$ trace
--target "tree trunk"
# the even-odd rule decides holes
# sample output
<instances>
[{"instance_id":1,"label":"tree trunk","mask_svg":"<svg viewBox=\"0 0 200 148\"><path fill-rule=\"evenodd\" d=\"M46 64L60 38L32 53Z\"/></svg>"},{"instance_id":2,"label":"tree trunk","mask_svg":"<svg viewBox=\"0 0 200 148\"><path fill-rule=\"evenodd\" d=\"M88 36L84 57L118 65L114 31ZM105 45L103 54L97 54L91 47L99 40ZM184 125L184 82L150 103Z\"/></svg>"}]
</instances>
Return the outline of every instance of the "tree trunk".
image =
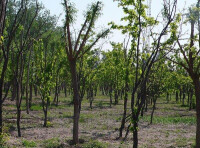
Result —
<instances>
[{"instance_id":1,"label":"tree trunk","mask_svg":"<svg viewBox=\"0 0 200 148\"><path fill-rule=\"evenodd\" d=\"M156 103L157 99L155 98L153 98L153 106L151 114L151 117L150 124L154 123L153 122L153 118L154 112L156 108Z\"/></svg>"},{"instance_id":2,"label":"tree trunk","mask_svg":"<svg viewBox=\"0 0 200 148\"><path fill-rule=\"evenodd\" d=\"M32 48L31 48L28 61L28 68L27 66L28 70L27 68L27 74L26 87L26 110L27 114L29 114L29 110L30 108L29 109L30 105L29 107L30 102L29 104L30 99L29 98L29 89L30 75L29 77L30 73L30 64L32 52Z\"/></svg>"},{"instance_id":3,"label":"tree trunk","mask_svg":"<svg viewBox=\"0 0 200 148\"><path fill-rule=\"evenodd\" d=\"M183 105L185 105L185 93L183 93L182 104Z\"/></svg>"},{"instance_id":4,"label":"tree trunk","mask_svg":"<svg viewBox=\"0 0 200 148\"><path fill-rule=\"evenodd\" d=\"M18 133L18 137L21 137L21 129L20 124L21 114L21 110L18 106L17 111L17 127Z\"/></svg>"},{"instance_id":5,"label":"tree trunk","mask_svg":"<svg viewBox=\"0 0 200 148\"><path fill-rule=\"evenodd\" d=\"M44 113L44 122L43 127L47 127L47 110L45 110Z\"/></svg>"},{"instance_id":6,"label":"tree trunk","mask_svg":"<svg viewBox=\"0 0 200 148\"><path fill-rule=\"evenodd\" d=\"M97 86L95 89L95 96L97 96Z\"/></svg>"},{"instance_id":7,"label":"tree trunk","mask_svg":"<svg viewBox=\"0 0 200 148\"><path fill-rule=\"evenodd\" d=\"M90 97L90 109L94 108L92 106L93 101Z\"/></svg>"},{"instance_id":8,"label":"tree trunk","mask_svg":"<svg viewBox=\"0 0 200 148\"><path fill-rule=\"evenodd\" d=\"M3 109L2 111L3 99L3 86L5 74L7 67L8 61L6 58L6 61L4 63L3 69L1 73L0 86L0 133L2 133L3 123L2 124L3 120L3 116L2 113Z\"/></svg>"},{"instance_id":9,"label":"tree trunk","mask_svg":"<svg viewBox=\"0 0 200 148\"><path fill-rule=\"evenodd\" d=\"M34 91L36 97L37 95L37 86L34 86Z\"/></svg>"},{"instance_id":10,"label":"tree trunk","mask_svg":"<svg viewBox=\"0 0 200 148\"><path fill-rule=\"evenodd\" d=\"M30 105L29 100L28 94L29 96L28 91L28 86L27 84L26 91L26 113L29 114L29 103Z\"/></svg>"},{"instance_id":11,"label":"tree trunk","mask_svg":"<svg viewBox=\"0 0 200 148\"><path fill-rule=\"evenodd\" d=\"M124 110L123 117L121 123L120 131L119 134L119 138L123 137L122 136L123 130L125 126L125 122L127 111L127 106L128 94L126 90L124 98ZM128 85L128 84L127 83L127 85Z\"/></svg>"},{"instance_id":12,"label":"tree trunk","mask_svg":"<svg viewBox=\"0 0 200 148\"><path fill-rule=\"evenodd\" d=\"M92 110L93 99L94 101L94 96L93 89L91 87L90 94L90 107Z\"/></svg>"},{"instance_id":13,"label":"tree trunk","mask_svg":"<svg viewBox=\"0 0 200 148\"><path fill-rule=\"evenodd\" d=\"M169 93L167 91L167 97L166 98L168 104L169 102Z\"/></svg>"},{"instance_id":14,"label":"tree trunk","mask_svg":"<svg viewBox=\"0 0 200 148\"><path fill-rule=\"evenodd\" d=\"M75 60L71 60L70 63L70 67L72 80L73 94L74 110L73 125L73 142L74 144L78 144L79 142L79 115L80 117L79 110L80 102L78 88L77 76L76 67L76 62Z\"/></svg>"},{"instance_id":15,"label":"tree trunk","mask_svg":"<svg viewBox=\"0 0 200 148\"><path fill-rule=\"evenodd\" d=\"M145 102L145 112L149 111L148 110L148 105L149 99L146 99Z\"/></svg>"},{"instance_id":16,"label":"tree trunk","mask_svg":"<svg viewBox=\"0 0 200 148\"><path fill-rule=\"evenodd\" d=\"M42 97L42 101L44 116L44 122L43 127L47 127L47 120L48 110L48 106L50 105L50 101L48 96L46 103L45 100L45 96L47 95L43 96Z\"/></svg>"},{"instance_id":17,"label":"tree trunk","mask_svg":"<svg viewBox=\"0 0 200 148\"><path fill-rule=\"evenodd\" d=\"M55 90L54 103L56 103L57 106L58 104L58 78L56 78L56 83Z\"/></svg>"},{"instance_id":18,"label":"tree trunk","mask_svg":"<svg viewBox=\"0 0 200 148\"><path fill-rule=\"evenodd\" d=\"M66 98L67 96L67 87L65 82L64 87L64 92Z\"/></svg>"},{"instance_id":19,"label":"tree trunk","mask_svg":"<svg viewBox=\"0 0 200 148\"><path fill-rule=\"evenodd\" d=\"M16 78L17 83L16 81L16 87L17 91L16 100L17 114L17 123L18 137L21 137L21 129L20 125L21 113L21 100L20 96L21 90L21 83L19 79L21 78L17 79L17 76Z\"/></svg>"},{"instance_id":20,"label":"tree trunk","mask_svg":"<svg viewBox=\"0 0 200 148\"><path fill-rule=\"evenodd\" d=\"M13 78L12 85L12 94L11 101L14 101L16 98L16 89L15 85L16 87L15 80Z\"/></svg>"},{"instance_id":21,"label":"tree trunk","mask_svg":"<svg viewBox=\"0 0 200 148\"><path fill-rule=\"evenodd\" d=\"M178 91L176 91L176 103L178 103Z\"/></svg>"},{"instance_id":22,"label":"tree trunk","mask_svg":"<svg viewBox=\"0 0 200 148\"><path fill-rule=\"evenodd\" d=\"M1 123L3 122L2 117L3 119L2 114L2 107L3 103L2 92L2 87L0 83L0 134L1 134L3 130L2 131L3 126L2 128L3 124Z\"/></svg>"},{"instance_id":23,"label":"tree trunk","mask_svg":"<svg viewBox=\"0 0 200 148\"><path fill-rule=\"evenodd\" d=\"M196 135L196 148L200 148L200 86L199 77L198 79L194 79L193 82L195 86L195 90L196 102L196 116L197 120Z\"/></svg>"},{"instance_id":24,"label":"tree trunk","mask_svg":"<svg viewBox=\"0 0 200 148\"><path fill-rule=\"evenodd\" d=\"M119 104L118 103L118 94L116 90L115 92L115 105Z\"/></svg>"},{"instance_id":25,"label":"tree trunk","mask_svg":"<svg viewBox=\"0 0 200 148\"><path fill-rule=\"evenodd\" d=\"M0 133L1 135L3 126L2 122L3 122L2 116L2 112L3 96L3 87L5 75L5 73L7 69L8 61L8 57L5 57L4 55L4 59L3 68L1 72L0 83ZM7 4L7 0L1 0L0 3L0 41L3 35L5 23L6 11ZM2 46L0 44L0 50L2 50Z\"/></svg>"},{"instance_id":26,"label":"tree trunk","mask_svg":"<svg viewBox=\"0 0 200 148\"><path fill-rule=\"evenodd\" d=\"M144 115L145 104L144 104L141 110L141 117L145 116Z\"/></svg>"},{"instance_id":27,"label":"tree trunk","mask_svg":"<svg viewBox=\"0 0 200 148\"><path fill-rule=\"evenodd\" d=\"M189 106L189 110L193 109L192 108L193 100L193 89L191 89L190 95Z\"/></svg>"},{"instance_id":28,"label":"tree trunk","mask_svg":"<svg viewBox=\"0 0 200 148\"><path fill-rule=\"evenodd\" d=\"M112 87L109 91L110 101L110 107L112 107Z\"/></svg>"},{"instance_id":29,"label":"tree trunk","mask_svg":"<svg viewBox=\"0 0 200 148\"><path fill-rule=\"evenodd\" d=\"M133 126L133 131L134 129L133 134L133 148L138 148L138 125L137 121L136 121Z\"/></svg>"},{"instance_id":30,"label":"tree trunk","mask_svg":"<svg viewBox=\"0 0 200 148\"><path fill-rule=\"evenodd\" d=\"M32 89L32 84L30 84L30 88L29 101L29 108L31 108L32 104L32 92L33 94Z\"/></svg>"}]
</instances>

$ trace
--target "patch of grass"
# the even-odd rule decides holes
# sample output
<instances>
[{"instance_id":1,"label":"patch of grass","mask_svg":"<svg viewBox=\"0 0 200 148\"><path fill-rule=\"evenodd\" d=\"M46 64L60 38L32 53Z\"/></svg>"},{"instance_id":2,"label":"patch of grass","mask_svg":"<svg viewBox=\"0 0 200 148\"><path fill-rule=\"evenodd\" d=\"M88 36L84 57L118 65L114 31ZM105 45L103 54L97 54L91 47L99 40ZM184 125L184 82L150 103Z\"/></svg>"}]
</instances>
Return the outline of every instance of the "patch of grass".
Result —
<instances>
[{"instance_id":1,"label":"patch of grass","mask_svg":"<svg viewBox=\"0 0 200 148\"><path fill-rule=\"evenodd\" d=\"M59 113L59 118L72 118L73 117L73 113L71 112L61 112L63 113Z\"/></svg>"},{"instance_id":2,"label":"patch of grass","mask_svg":"<svg viewBox=\"0 0 200 148\"><path fill-rule=\"evenodd\" d=\"M116 122L120 122L122 119L122 117L117 117L116 120Z\"/></svg>"},{"instance_id":3,"label":"patch of grass","mask_svg":"<svg viewBox=\"0 0 200 148\"><path fill-rule=\"evenodd\" d=\"M192 145L191 143L191 148L196 148L196 137L194 136L195 137L191 137L187 140L190 141L191 141Z\"/></svg>"},{"instance_id":4,"label":"patch of grass","mask_svg":"<svg viewBox=\"0 0 200 148\"><path fill-rule=\"evenodd\" d=\"M108 145L106 143L98 142L100 141L95 141L91 140L90 142L89 140L89 143L84 144L83 143L82 148L108 148Z\"/></svg>"},{"instance_id":5,"label":"patch of grass","mask_svg":"<svg viewBox=\"0 0 200 148\"><path fill-rule=\"evenodd\" d=\"M6 146L7 142L9 139L9 138L8 134L4 133L0 134L0 148L4 148Z\"/></svg>"},{"instance_id":6,"label":"patch of grass","mask_svg":"<svg viewBox=\"0 0 200 148\"><path fill-rule=\"evenodd\" d=\"M153 123L158 124L182 124L180 123L187 124L196 124L196 120L195 117L174 117L170 116L166 117L162 116L157 117L159 116L154 116L153 121ZM145 121L149 122L150 120L150 116L144 116L142 119Z\"/></svg>"},{"instance_id":7,"label":"patch of grass","mask_svg":"<svg viewBox=\"0 0 200 148\"><path fill-rule=\"evenodd\" d=\"M79 121L80 123L84 123L89 119L93 119L94 118L94 114L88 114L90 113L86 114L80 114L80 118Z\"/></svg>"},{"instance_id":8,"label":"patch of grass","mask_svg":"<svg viewBox=\"0 0 200 148\"><path fill-rule=\"evenodd\" d=\"M33 141L23 140L22 143L23 146L28 148L31 147L37 147L37 144Z\"/></svg>"},{"instance_id":9,"label":"patch of grass","mask_svg":"<svg viewBox=\"0 0 200 148\"><path fill-rule=\"evenodd\" d=\"M168 130L167 132L166 130L165 135L166 138L169 137L170 134Z\"/></svg>"},{"instance_id":10,"label":"patch of grass","mask_svg":"<svg viewBox=\"0 0 200 148\"><path fill-rule=\"evenodd\" d=\"M13 125L9 123L5 125L3 125L2 131L3 129L3 133L9 133L10 129L10 127L11 129Z\"/></svg>"},{"instance_id":11,"label":"patch of grass","mask_svg":"<svg viewBox=\"0 0 200 148\"><path fill-rule=\"evenodd\" d=\"M54 138L46 140L43 142L44 146L43 144L44 148L62 148L63 147L59 138Z\"/></svg>"},{"instance_id":12,"label":"patch of grass","mask_svg":"<svg viewBox=\"0 0 200 148\"><path fill-rule=\"evenodd\" d=\"M109 129L107 124L103 124L100 126L99 124L100 129L103 130L108 130Z\"/></svg>"},{"instance_id":13,"label":"patch of grass","mask_svg":"<svg viewBox=\"0 0 200 148\"><path fill-rule=\"evenodd\" d=\"M185 104L183 105L182 103L181 107L189 107L189 105Z\"/></svg>"},{"instance_id":14,"label":"patch of grass","mask_svg":"<svg viewBox=\"0 0 200 148\"><path fill-rule=\"evenodd\" d=\"M103 108L103 101L99 101L96 105L97 107L102 108Z\"/></svg>"},{"instance_id":15,"label":"patch of grass","mask_svg":"<svg viewBox=\"0 0 200 148\"><path fill-rule=\"evenodd\" d=\"M187 138L177 138L176 141L176 146L179 147L183 147L187 146L187 140L188 142Z\"/></svg>"},{"instance_id":16,"label":"patch of grass","mask_svg":"<svg viewBox=\"0 0 200 148\"><path fill-rule=\"evenodd\" d=\"M61 105L57 104L59 105L53 104L52 104L48 107L51 109L63 109L67 108L66 105Z\"/></svg>"},{"instance_id":17,"label":"patch of grass","mask_svg":"<svg viewBox=\"0 0 200 148\"><path fill-rule=\"evenodd\" d=\"M86 121L86 119L82 116L80 116L79 122L81 123L85 123Z\"/></svg>"},{"instance_id":18,"label":"patch of grass","mask_svg":"<svg viewBox=\"0 0 200 148\"><path fill-rule=\"evenodd\" d=\"M191 148L196 148L196 144L194 142L191 146Z\"/></svg>"},{"instance_id":19,"label":"patch of grass","mask_svg":"<svg viewBox=\"0 0 200 148\"><path fill-rule=\"evenodd\" d=\"M47 121L47 127L53 127L53 123L52 123L49 121Z\"/></svg>"},{"instance_id":20,"label":"patch of grass","mask_svg":"<svg viewBox=\"0 0 200 148\"><path fill-rule=\"evenodd\" d=\"M12 114L14 113L13 112L5 114L5 116L9 119L16 119L16 114Z\"/></svg>"},{"instance_id":21,"label":"patch of grass","mask_svg":"<svg viewBox=\"0 0 200 148\"><path fill-rule=\"evenodd\" d=\"M43 109L41 105L34 105L36 104L32 105L30 109L33 111L41 111Z\"/></svg>"}]
</instances>

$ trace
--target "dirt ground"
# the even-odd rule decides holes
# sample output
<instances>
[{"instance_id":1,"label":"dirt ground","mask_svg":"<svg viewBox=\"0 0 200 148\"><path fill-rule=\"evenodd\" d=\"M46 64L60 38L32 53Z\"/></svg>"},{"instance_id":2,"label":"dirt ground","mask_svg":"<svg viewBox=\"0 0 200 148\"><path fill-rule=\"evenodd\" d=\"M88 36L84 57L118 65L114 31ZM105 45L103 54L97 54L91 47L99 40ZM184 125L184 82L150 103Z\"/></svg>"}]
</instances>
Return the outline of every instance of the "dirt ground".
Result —
<instances>
[{"instance_id":1,"label":"dirt ground","mask_svg":"<svg viewBox=\"0 0 200 148\"><path fill-rule=\"evenodd\" d=\"M35 100L29 115L26 114L24 104L22 106L22 116L21 120L22 138L17 138L16 119L16 113L15 102L7 100L4 104L4 111L3 115L4 119L4 124L9 133L9 139L7 142L8 147L17 147L15 148L28 147L23 144L24 140L36 142L36 147L45 147L44 142L49 139L56 138L62 143L62 147L74 147L76 146L70 146L70 142L72 135L72 124L73 107L70 103L70 98L65 98L60 95L60 101L57 107L53 105L50 107L48 116L49 122L49 128L43 128L43 113L39 98L35 99ZM173 102L168 103L163 99L159 99L157 105L154 116L155 117L152 125L149 124L149 119L151 111L151 106L149 106L148 112L144 112L144 117L140 119L139 128L139 148L172 148L179 147L190 148L194 144L195 134L195 111L188 111L188 107L181 107L181 105ZM87 143L88 141L95 140L105 144L110 148L132 148L132 135L130 132L126 141L124 141L117 139L123 111L123 100L120 100L118 105L113 105L111 109L109 106L109 98L106 96L99 95L94 98L93 109L89 109L89 101L85 99L83 102L80 120L80 139L83 139ZM24 99L22 103L25 103ZM82 147L80 145L76 147ZM123 134L124 137L125 132Z\"/></svg>"}]
</instances>

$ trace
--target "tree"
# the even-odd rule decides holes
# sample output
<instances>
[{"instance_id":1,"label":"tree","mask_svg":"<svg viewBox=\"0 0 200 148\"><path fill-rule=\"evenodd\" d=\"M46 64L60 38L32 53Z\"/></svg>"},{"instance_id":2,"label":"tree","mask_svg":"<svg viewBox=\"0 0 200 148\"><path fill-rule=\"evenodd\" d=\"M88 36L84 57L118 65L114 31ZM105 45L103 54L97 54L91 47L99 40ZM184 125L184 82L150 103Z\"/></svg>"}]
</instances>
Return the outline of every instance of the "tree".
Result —
<instances>
[{"instance_id":1,"label":"tree","mask_svg":"<svg viewBox=\"0 0 200 148\"><path fill-rule=\"evenodd\" d=\"M97 3L92 3L88 10L85 14L85 20L78 34L78 35L77 39L73 39L71 30L71 26L74 21L74 16L76 12L72 5L68 0L64 0L64 2L66 17L64 29L65 35L66 51L70 67L71 76L72 80L73 96L74 109L73 128L73 141L76 145L79 141L78 137L79 129L80 105L81 106L80 96L78 88L77 72L76 68L77 62L77 60L90 50L92 49L92 48L99 40L100 39L104 37L108 34L109 30L107 29L99 33L95 36L93 31L94 29L95 23L99 16L102 9L102 3L98 1Z\"/></svg>"},{"instance_id":2,"label":"tree","mask_svg":"<svg viewBox=\"0 0 200 148\"><path fill-rule=\"evenodd\" d=\"M7 93L3 98L3 87L5 79L7 68L8 70L8 66L10 57L11 50L11 46L13 43L18 30L20 29L22 21L23 21L22 16L24 15L23 12L24 1L19 1L15 2L19 5L16 7L15 8L15 12L11 6L13 2L14 3L16 3L12 1L8 3L8 1L1 1L1 22L1 40L3 39L3 41L1 45L1 55L0 53L1 65L2 69L1 69L0 88L0 130L1 134L2 132L2 105L5 99L6 99Z\"/></svg>"},{"instance_id":3,"label":"tree","mask_svg":"<svg viewBox=\"0 0 200 148\"><path fill-rule=\"evenodd\" d=\"M158 25L158 21L151 17L147 16L145 11L147 7L142 0L131 1L129 0L125 0L123 1L119 1L119 5L123 8L123 10L126 15L122 20L127 22L127 25L116 25L113 23L111 23L113 28L122 30L122 33L129 33L131 37L131 49L134 53L133 61L134 63L132 67L135 72L135 78L132 83L133 87L132 89L131 104L131 113L130 117L131 123L130 123L133 134L133 148L138 148L138 127L139 117L144 105L146 98L146 84L150 74L152 67L157 60L158 55L162 50L161 46L162 46L161 40L167 31L168 28L175 18L176 6L177 1L176 0L171 3L168 1L164 1L164 12L166 16L166 22L162 28L161 32L151 32L151 37L153 41L152 46L148 48L144 47L141 47L142 43L142 36L143 30L148 27L150 28L154 27Z\"/></svg>"},{"instance_id":4,"label":"tree","mask_svg":"<svg viewBox=\"0 0 200 148\"><path fill-rule=\"evenodd\" d=\"M198 1L196 6L189 8L189 12L187 14L186 22L184 23L189 23L191 28L190 29L190 35L186 40L182 40L181 30L179 34L178 29L182 29L178 27L183 25L181 19L177 22L175 23L173 28L172 33L174 33L176 43L178 44L178 48L173 50L173 56L169 57L168 55L168 59L173 62L184 68L187 72L191 78L194 86L195 91L196 103L196 116L197 120L196 135L196 147L200 147L200 79L199 81L200 73L200 62L199 58L200 48L200 31L199 27L200 23L200 13L199 9L200 1ZM197 29L194 28L197 23ZM182 19L184 19L183 16Z\"/></svg>"},{"instance_id":5,"label":"tree","mask_svg":"<svg viewBox=\"0 0 200 148\"><path fill-rule=\"evenodd\" d=\"M112 51L104 52L102 53L104 57L100 65L101 65L100 76L101 80L100 84L103 86L100 86L104 89L105 93L105 94L110 96L110 108L112 105L112 98L114 95L114 104L117 105L118 103L119 96L122 92L124 86L124 82L123 78L124 74L124 54L122 49L122 45L123 44L111 42L112 47Z\"/></svg>"},{"instance_id":6,"label":"tree","mask_svg":"<svg viewBox=\"0 0 200 148\"><path fill-rule=\"evenodd\" d=\"M150 100L151 98L151 101L153 104L151 115L150 125L151 124L153 123L153 118L154 112L156 108L156 104L157 100L163 93L164 87L163 83L165 82L166 72L167 69L165 65L164 64L164 59L160 60L158 61L160 62L155 63L153 67L152 68L150 75L148 79L147 90L147 95Z\"/></svg>"},{"instance_id":7,"label":"tree","mask_svg":"<svg viewBox=\"0 0 200 148\"><path fill-rule=\"evenodd\" d=\"M6 12L7 4L7 0L1 0L0 5L0 47L1 49L0 54L1 59L2 57L2 53L3 55L4 62L3 67L4 68L0 70L1 71L0 82L0 133L2 133L2 125L3 127L2 120L2 112L3 96L3 87L5 75L5 72L7 68L8 58L6 55L5 51L3 47L4 36L5 22Z\"/></svg>"},{"instance_id":8,"label":"tree","mask_svg":"<svg viewBox=\"0 0 200 148\"><path fill-rule=\"evenodd\" d=\"M35 1L28 0L26 1L11 1L8 3L7 20L6 26L7 36L5 41L6 47L10 55L9 64L13 68L10 68L12 72L12 76L13 88L15 88L14 94L16 93L14 99L16 99L17 117L17 122L18 136L21 136L20 124L21 114L21 104L24 97L25 87L26 89L26 109L29 114L29 103L28 92L29 80L30 64L30 60L32 56L34 42L39 40L49 29L53 29L55 19L54 17L50 17L49 12L45 11L42 12L42 7L38 4L37 0Z\"/></svg>"}]
</instances>

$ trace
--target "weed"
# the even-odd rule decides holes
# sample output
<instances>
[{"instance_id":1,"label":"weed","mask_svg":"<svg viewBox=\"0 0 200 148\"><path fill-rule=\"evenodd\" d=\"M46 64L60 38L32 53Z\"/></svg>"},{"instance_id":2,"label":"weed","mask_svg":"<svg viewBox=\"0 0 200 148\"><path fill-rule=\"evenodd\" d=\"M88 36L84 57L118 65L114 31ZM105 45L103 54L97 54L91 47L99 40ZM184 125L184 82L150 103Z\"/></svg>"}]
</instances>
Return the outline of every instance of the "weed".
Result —
<instances>
[{"instance_id":1,"label":"weed","mask_svg":"<svg viewBox=\"0 0 200 148\"><path fill-rule=\"evenodd\" d=\"M177 138L176 141L176 146L179 147L183 147L187 146L187 138Z\"/></svg>"},{"instance_id":2,"label":"weed","mask_svg":"<svg viewBox=\"0 0 200 148\"><path fill-rule=\"evenodd\" d=\"M23 146L26 147L37 147L37 144L33 141L23 140L22 143Z\"/></svg>"},{"instance_id":3,"label":"weed","mask_svg":"<svg viewBox=\"0 0 200 148\"><path fill-rule=\"evenodd\" d=\"M38 105L32 105L31 108L32 111L41 111L42 110L42 106Z\"/></svg>"},{"instance_id":4,"label":"weed","mask_svg":"<svg viewBox=\"0 0 200 148\"><path fill-rule=\"evenodd\" d=\"M47 121L47 127L53 127L53 124L49 121Z\"/></svg>"},{"instance_id":5,"label":"weed","mask_svg":"<svg viewBox=\"0 0 200 148\"><path fill-rule=\"evenodd\" d=\"M8 134L4 133L1 133L0 136L0 147L2 147L6 146L6 142L10 139L9 138Z\"/></svg>"},{"instance_id":6,"label":"weed","mask_svg":"<svg viewBox=\"0 0 200 148\"><path fill-rule=\"evenodd\" d=\"M96 106L100 108L103 108L103 101L99 101L101 102L98 102Z\"/></svg>"},{"instance_id":7,"label":"weed","mask_svg":"<svg viewBox=\"0 0 200 148\"><path fill-rule=\"evenodd\" d=\"M47 148L61 148L62 146L61 142L59 138L53 138L51 139L45 140L44 143L44 147Z\"/></svg>"}]
</instances>

